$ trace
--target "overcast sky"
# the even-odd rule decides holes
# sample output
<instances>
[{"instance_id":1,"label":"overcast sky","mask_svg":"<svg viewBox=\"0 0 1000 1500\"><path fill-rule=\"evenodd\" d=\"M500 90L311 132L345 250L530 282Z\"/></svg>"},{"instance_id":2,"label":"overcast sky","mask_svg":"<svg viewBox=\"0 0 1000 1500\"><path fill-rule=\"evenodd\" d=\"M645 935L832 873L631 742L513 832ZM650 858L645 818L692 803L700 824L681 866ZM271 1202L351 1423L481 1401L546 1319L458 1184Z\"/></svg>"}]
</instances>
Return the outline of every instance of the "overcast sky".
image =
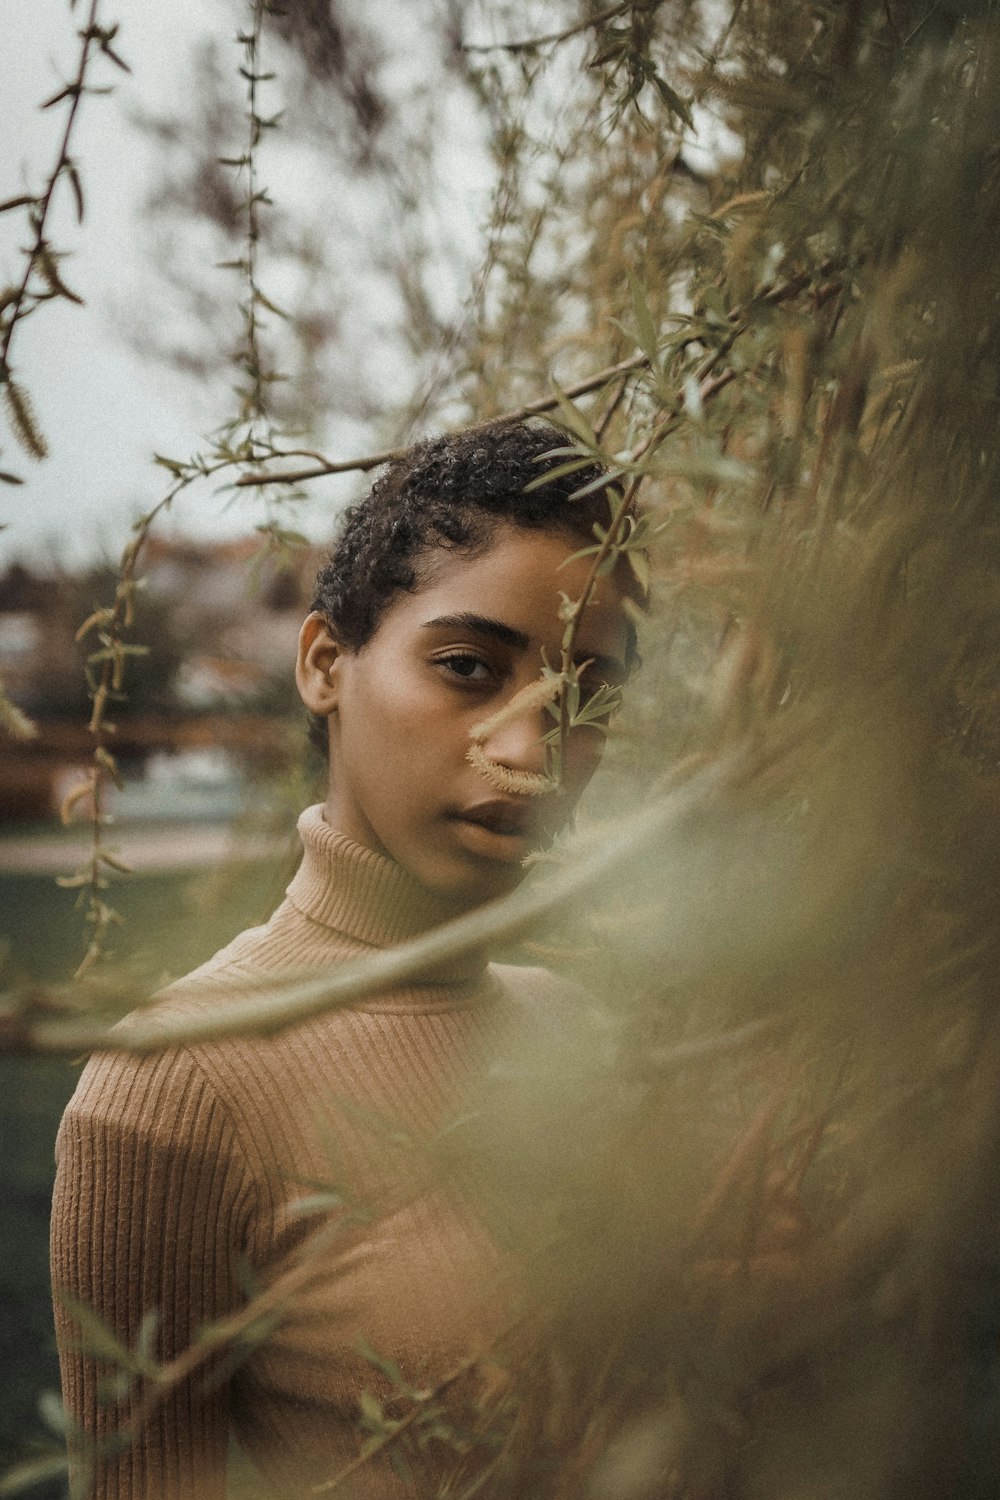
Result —
<instances>
[{"instance_id":1,"label":"overcast sky","mask_svg":"<svg viewBox=\"0 0 1000 1500\"><path fill-rule=\"evenodd\" d=\"M164 473L151 463L155 451L184 459L206 448L205 436L231 416L231 410L214 410L198 387L151 359L141 359L118 324L130 306L145 318L156 318L155 279L144 261L142 206L154 173L149 143L130 120L137 107L160 113L190 109L192 51L203 37L232 40L238 11L231 0L171 0L165 3L102 0L101 20L122 19L116 45L133 70L128 76L106 64L98 81L115 83L112 96L84 98L73 151L81 166L87 201L86 223L76 226L69 193L63 189L50 224L50 241L69 256L61 263L65 280L86 299L82 308L58 300L44 306L16 329L12 364L33 399L51 454L38 464L17 449L2 424L0 466L23 475L23 487L0 486L0 567L13 558L42 559L48 554L72 562L100 554L117 559L134 519L152 506L164 492ZM0 70L0 200L44 186L65 120L65 104L43 112L38 106L72 75L79 49L76 27L85 19L89 0L79 0L73 13L68 0L0 0L4 55ZM441 204L428 206L451 253L440 258L459 279L444 294L460 301L465 292L461 261L476 265L492 176L485 152L476 150L474 122L446 118L442 139ZM265 517L257 491L229 504L200 484L177 504L173 524L191 534L244 534ZM380 291L343 267L340 277L348 296L347 345L360 349L371 342L371 321L378 321ZM307 513L292 523L325 539L340 501L358 489L357 478L349 476L312 485ZM383 16L392 31L395 73L422 69L414 15L390 0ZM0 215L0 287L21 279L26 228L23 212ZM294 168L284 170L275 210L288 195L315 193L316 183ZM342 425L325 439L343 457L373 440ZM336 211L364 215L363 198L342 193ZM475 34L489 21L489 8L481 7ZM379 10L379 0L364 0L366 18ZM241 143L219 142L219 153L241 150ZM350 324L351 304L361 316L357 331ZM241 59L233 44L233 70ZM322 167L329 188L330 162Z\"/></svg>"},{"instance_id":2,"label":"overcast sky","mask_svg":"<svg viewBox=\"0 0 1000 1500\"><path fill-rule=\"evenodd\" d=\"M232 416L231 409L213 409L195 383L136 353L119 325L128 307L148 321L159 315L141 211L155 169L148 140L130 121L137 107L160 114L190 111L193 50L205 36L232 43L234 84L241 55L233 39L240 10L229 0L170 0L170 4L101 0L101 20L122 20L115 44L132 69L129 77L108 65L96 81L116 84L112 97L85 97L72 152L81 165L87 201L86 222L76 226L70 194L64 191L50 225L50 241L70 253L61 265L65 280L87 300L84 308L53 301L26 320L16 331L12 365L31 395L51 452L45 462L33 463L0 429L1 466L24 476L23 487L0 486L0 566L12 558L119 556L132 521L158 500L164 491L164 472L151 464L154 451L183 459L207 448L205 436ZM55 158L66 106L41 111L38 106L73 74L88 0L79 0L72 14L69 0L0 0L4 56L0 69L0 199L41 188ZM492 183L492 166L464 102L442 92L437 169L422 209L442 238L442 306L447 316L460 305L481 252L480 238ZM399 315L365 266L365 198L356 185L334 197L332 212L352 217L363 264L339 266L342 334L348 347L376 352L382 373L402 351L377 346L378 327L395 328ZM198 484L177 503L173 524L191 534L244 534L266 516L259 492L247 491L234 504ZM419 8L399 10L395 1L365 0L364 17L388 27L392 63L385 81L403 92L426 79ZM357 476L340 476L310 486L310 503L291 523L325 540L340 504L358 490ZM336 187L332 161L320 155L311 164L324 175L318 186L305 162L283 160L274 211ZM26 228L22 213L0 214L0 286L21 279ZM334 413L324 443L343 457L367 450L374 440L370 430ZM279 266L266 266L268 288L283 301ZM219 142L219 154L241 151L239 142Z\"/></svg>"},{"instance_id":3,"label":"overcast sky","mask_svg":"<svg viewBox=\"0 0 1000 1500\"><path fill-rule=\"evenodd\" d=\"M185 79L183 60L200 33L221 21L213 0L170 0L169 4L126 5L118 46L133 70L131 79L107 67L102 82L116 82L115 95L84 99L76 145L87 195L87 216L81 231L67 212L55 215L53 243L73 252L63 264L64 277L87 301L83 308L55 301L17 329L12 362L31 394L51 451L46 461L35 464L3 436L3 466L25 476L23 487L0 486L0 515L9 527L0 537L0 557L39 555L51 550L75 558L102 548L116 555L132 518L156 498L162 482L149 461L153 449L187 455L198 443L194 399L140 361L113 327L113 297L135 279L138 247L134 224L147 162L146 146L127 118L136 99L170 108ZM68 0L0 0L4 45L0 94L0 198L39 188L54 157L65 118L64 106L41 112L38 106L71 73L79 44L74 32L87 12L82 0L71 16ZM25 220L13 212L0 218L0 273L5 284L21 274L16 251L25 243ZM106 6L109 21L115 19L114 3Z\"/></svg>"},{"instance_id":4,"label":"overcast sky","mask_svg":"<svg viewBox=\"0 0 1000 1500\"><path fill-rule=\"evenodd\" d=\"M66 281L87 300L84 308L53 301L23 323L16 332L12 363L33 400L51 455L39 464L21 453L3 430L1 466L24 476L23 487L0 486L0 566L12 559L39 560L50 554L69 561L120 553L132 521L161 496L165 477L150 461L154 451L184 458L206 447L204 435L232 415L228 410L209 411L197 388L136 353L116 325L123 307L150 288L142 263L140 209L150 178L150 152L143 135L129 121L139 100L147 111L185 108L193 47L207 33L226 40L233 35L233 7L222 0L171 0L167 5L105 2L102 19L123 18L116 45L133 70L130 77L106 66L101 80L116 84L113 96L84 98L74 152L81 164L88 207L83 228L77 228L67 192L52 222L51 242L71 253L61 265ZM74 31L86 14L86 0L71 14L68 0L0 0L4 55L0 93L0 199L40 187L53 161L65 118L64 105L42 112L38 105L72 74L79 45ZM264 516L256 493L233 506L199 485L177 504L173 525L199 535L229 535L250 530ZM19 212L0 216L0 286L20 278L19 248L25 244L25 220ZM330 488L330 503L315 508L310 529L325 536L343 484Z\"/></svg>"}]
</instances>

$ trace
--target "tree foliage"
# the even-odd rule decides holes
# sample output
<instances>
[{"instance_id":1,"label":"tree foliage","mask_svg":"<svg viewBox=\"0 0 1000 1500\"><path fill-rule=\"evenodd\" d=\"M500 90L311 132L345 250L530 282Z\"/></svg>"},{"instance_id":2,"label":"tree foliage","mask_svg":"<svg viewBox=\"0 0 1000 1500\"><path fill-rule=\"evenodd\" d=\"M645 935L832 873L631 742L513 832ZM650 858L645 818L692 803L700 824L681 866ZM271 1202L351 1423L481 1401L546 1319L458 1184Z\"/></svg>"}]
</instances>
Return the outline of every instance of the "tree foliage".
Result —
<instances>
[{"instance_id":1,"label":"tree foliage","mask_svg":"<svg viewBox=\"0 0 1000 1500\"><path fill-rule=\"evenodd\" d=\"M525 1058L465 1133L494 1166L481 1207L522 1250L546 1318L544 1356L513 1394L482 1493L701 1498L769 1495L986 1496L996 1488L997 869L997 441L1000 16L989 1L865 0L796 8L765 1L422 7L429 86L412 110L393 99L377 22L288 0L279 15L251 5L255 43L280 59L279 76L307 81L306 120L400 229L378 253L399 294L393 338L410 351L401 393L376 392L377 442L393 446L418 427L546 406L564 428L567 465L601 459L617 476L620 496L593 548L594 576L625 553L652 587L642 673L611 737L611 771L573 841L514 898L359 972L254 998L239 1023L260 1031L434 961L489 933L527 936L592 991L572 1049ZM371 463L299 448L292 431L324 432L313 358L342 358L335 325L319 352L305 297L281 331L294 376L276 403L253 349L278 329L260 298L269 254L318 243L257 198L241 160L233 199L213 165L207 202L184 189L180 202L255 249L235 257L243 285L242 406L209 455L169 461L173 491L224 472L250 491ZM492 199L477 268L435 258L431 228L448 144L432 130L444 83L466 102L492 165ZM15 996L9 1033L19 1047L69 1052L109 1036L52 993L44 1016ZM555 750L572 717L572 640L586 598L568 602ZM137 534L106 629L124 641L143 530ZM376 1445L415 1442L420 1413L390 1430L374 1408L365 1417ZM113 1043L145 1049L179 1037L147 1021ZM261 145L251 99L249 154Z\"/></svg>"}]
</instances>

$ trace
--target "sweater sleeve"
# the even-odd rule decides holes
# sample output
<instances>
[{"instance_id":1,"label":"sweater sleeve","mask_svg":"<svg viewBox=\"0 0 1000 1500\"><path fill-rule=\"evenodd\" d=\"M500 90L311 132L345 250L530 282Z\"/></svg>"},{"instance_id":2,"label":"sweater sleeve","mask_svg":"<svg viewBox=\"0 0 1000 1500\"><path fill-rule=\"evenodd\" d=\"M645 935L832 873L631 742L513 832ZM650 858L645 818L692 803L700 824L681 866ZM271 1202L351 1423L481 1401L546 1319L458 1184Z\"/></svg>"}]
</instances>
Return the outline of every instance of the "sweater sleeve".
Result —
<instances>
[{"instance_id":1,"label":"sweater sleeve","mask_svg":"<svg viewBox=\"0 0 1000 1500\"><path fill-rule=\"evenodd\" d=\"M203 1363L142 1416L152 1389L140 1376L114 1385L115 1363L95 1356L93 1331L82 1330L69 1299L92 1309L120 1343L135 1351L144 1320L156 1318L155 1358L166 1363L193 1345L204 1326L232 1311L240 1302L237 1276L247 1185L226 1112L190 1054L180 1051L141 1059L112 1055L96 1056L87 1066L59 1129L51 1236L52 1274L64 1402L75 1431L70 1444L84 1469L93 1454L93 1500L216 1500L224 1494L229 1398L218 1364Z\"/></svg>"}]
</instances>

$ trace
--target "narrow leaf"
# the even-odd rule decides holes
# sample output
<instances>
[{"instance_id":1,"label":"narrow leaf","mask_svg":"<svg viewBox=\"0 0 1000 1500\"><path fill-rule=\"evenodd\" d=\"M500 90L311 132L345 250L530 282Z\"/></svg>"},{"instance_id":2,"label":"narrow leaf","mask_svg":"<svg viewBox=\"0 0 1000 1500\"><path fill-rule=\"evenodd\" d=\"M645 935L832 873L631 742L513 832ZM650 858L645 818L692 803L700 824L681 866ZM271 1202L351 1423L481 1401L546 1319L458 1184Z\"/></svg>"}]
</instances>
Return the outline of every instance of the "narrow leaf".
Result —
<instances>
[{"instance_id":1,"label":"narrow leaf","mask_svg":"<svg viewBox=\"0 0 1000 1500\"><path fill-rule=\"evenodd\" d=\"M54 1479L65 1473L68 1467L68 1458L63 1454L53 1455L30 1459L7 1471L0 1479L0 1496L6 1497L20 1494L50 1479Z\"/></svg>"},{"instance_id":2,"label":"narrow leaf","mask_svg":"<svg viewBox=\"0 0 1000 1500\"><path fill-rule=\"evenodd\" d=\"M85 299L68 287L61 275L57 259L47 247L43 246L39 251L36 263L52 292L78 305L83 305Z\"/></svg>"},{"instance_id":3,"label":"narrow leaf","mask_svg":"<svg viewBox=\"0 0 1000 1500\"><path fill-rule=\"evenodd\" d=\"M74 198L77 219L77 223L82 223L84 218L84 200L81 181L77 167L72 160L67 160L66 168Z\"/></svg>"},{"instance_id":4,"label":"narrow leaf","mask_svg":"<svg viewBox=\"0 0 1000 1500\"><path fill-rule=\"evenodd\" d=\"M101 49L102 53L110 59L114 64L127 73L131 73L131 69L127 62L111 47L110 43L107 40L102 43Z\"/></svg>"},{"instance_id":5,"label":"narrow leaf","mask_svg":"<svg viewBox=\"0 0 1000 1500\"><path fill-rule=\"evenodd\" d=\"M650 80L656 88L662 101L670 113L678 117L688 129L694 129L694 122L689 105L658 73L654 72Z\"/></svg>"},{"instance_id":6,"label":"narrow leaf","mask_svg":"<svg viewBox=\"0 0 1000 1500\"><path fill-rule=\"evenodd\" d=\"M553 379L552 383L557 399L559 413L565 426L575 434L588 448L595 449L599 446L597 438L592 427L583 414Z\"/></svg>"},{"instance_id":7,"label":"narrow leaf","mask_svg":"<svg viewBox=\"0 0 1000 1500\"><path fill-rule=\"evenodd\" d=\"M650 570L648 558L645 552L634 549L625 549L626 557L640 588L644 594L648 594L650 585Z\"/></svg>"},{"instance_id":8,"label":"narrow leaf","mask_svg":"<svg viewBox=\"0 0 1000 1500\"><path fill-rule=\"evenodd\" d=\"M25 451L32 457L38 460L44 459L48 453L47 443L36 421L31 401L26 391L13 380L8 380L3 387L4 397L11 426L13 433Z\"/></svg>"},{"instance_id":9,"label":"narrow leaf","mask_svg":"<svg viewBox=\"0 0 1000 1500\"><path fill-rule=\"evenodd\" d=\"M11 738L21 741L27 741L37 737L38 733L37 727L18 705L11 701L0 686L0 728Z\"/></svg>"},{"instance_id":10,"label":"narrow leaf","mask_svg":"<svg viewBox=\"0 0 1000 1500\"><path fill-rule=\"evenodd\" d=\"M529 493L564 476L574 473L592 464L593 460L588 454L546 470L524 486L524 493Z\"/></svg>"},{"instance_id":11,"label":"narrow leaf","mask_svg":"<svg viewBox=\"0 0 1000 1500\"><path fill-rule=\"evenodd\" d=\"M123 1369L130 1369L135 1367L135 1357L95 1312L85 1303L76 1298L63 1288L56 1288L55 1294L61 1304L79 1329L81 1337L79 1346L84 1353L110 1362Z\"/></svg>"},{"instance_id":12,"label":"narrow leaf","mask_svg":"<svg viewBox=\"0 0 1000 1500\"><path fill-rule=\"evenodd\" d=\"M132 874L134 869L123 861L112 855L102 848L98 855L99 860L106 865L119 873L126 874Z\"/></svg>"},{"instance_id":13,"label":"narrow leaf","mask_svg":"<svg viewBox=\"0 0 1000 1500\"><path fill-rule=\"evenodd\" d=\"M657 356L657 331L646 298L644 290L639 280L629 273L628 280L631 296L633 312L636 322L636 334L639 347L652 364Z\"/></svg>"}]
</instances>

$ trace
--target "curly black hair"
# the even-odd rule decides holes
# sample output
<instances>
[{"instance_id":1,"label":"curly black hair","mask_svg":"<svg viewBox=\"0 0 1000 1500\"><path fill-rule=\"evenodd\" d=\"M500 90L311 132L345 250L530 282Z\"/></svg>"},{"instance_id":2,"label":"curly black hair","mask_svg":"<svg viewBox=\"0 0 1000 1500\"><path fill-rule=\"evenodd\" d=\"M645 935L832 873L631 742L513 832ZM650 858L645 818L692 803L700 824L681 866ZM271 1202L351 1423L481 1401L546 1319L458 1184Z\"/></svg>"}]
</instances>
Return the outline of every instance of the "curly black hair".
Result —
<instances>
[{"instance_id":1,"label":"curly black hair","mask_svg":"<svg viewBox=\"0 0 1000 1500\"><path fill-rule=\"evenodd\" d=\"M419 585L419 562L438 547L479 556L489 547L498 524L509 523L528 530L557 531L593 544L595 524L609 524L607 487L599 485L588 494L572 501L569 496L603 476L597 464L557 477L526 494L526 486L562 460L543 461L546 454L566 444L565 434L550 423L536 419L518 422L495 422L418 443L386 467L365 499L346 510L332 555L317 577L312 608L324 614L345 646L357 651L372 639L392 598Z\"/></svg>"},{"instance_id":2,"label":"curly black hair","mask_svg":"<svg viewBox=\"0 0 1000 1500\"><path fill-rule=\"evenodd\" d=\"M544 457L567 443L565 432L538 418L515 422L497 421L418 443L384 469L365 498L346 511L330 559L318 574L312 607L327 619L341 644L358 651L372 639L395 596L419 587L421 561L440 547L477 557L489 548L498 525L510 524L529 530L561 532L586 545L595 541L595 526L609 524L608 486L599 483L605 471L593 463L525 492L529 483L564 461ZM640 591L627 567L623 571L624 588L641 603ZM310 727L310 740L325 748L325 727L318 721ZM572 499L575 492L592 485L588 493Z\"/></svg>"}]
</instances>

